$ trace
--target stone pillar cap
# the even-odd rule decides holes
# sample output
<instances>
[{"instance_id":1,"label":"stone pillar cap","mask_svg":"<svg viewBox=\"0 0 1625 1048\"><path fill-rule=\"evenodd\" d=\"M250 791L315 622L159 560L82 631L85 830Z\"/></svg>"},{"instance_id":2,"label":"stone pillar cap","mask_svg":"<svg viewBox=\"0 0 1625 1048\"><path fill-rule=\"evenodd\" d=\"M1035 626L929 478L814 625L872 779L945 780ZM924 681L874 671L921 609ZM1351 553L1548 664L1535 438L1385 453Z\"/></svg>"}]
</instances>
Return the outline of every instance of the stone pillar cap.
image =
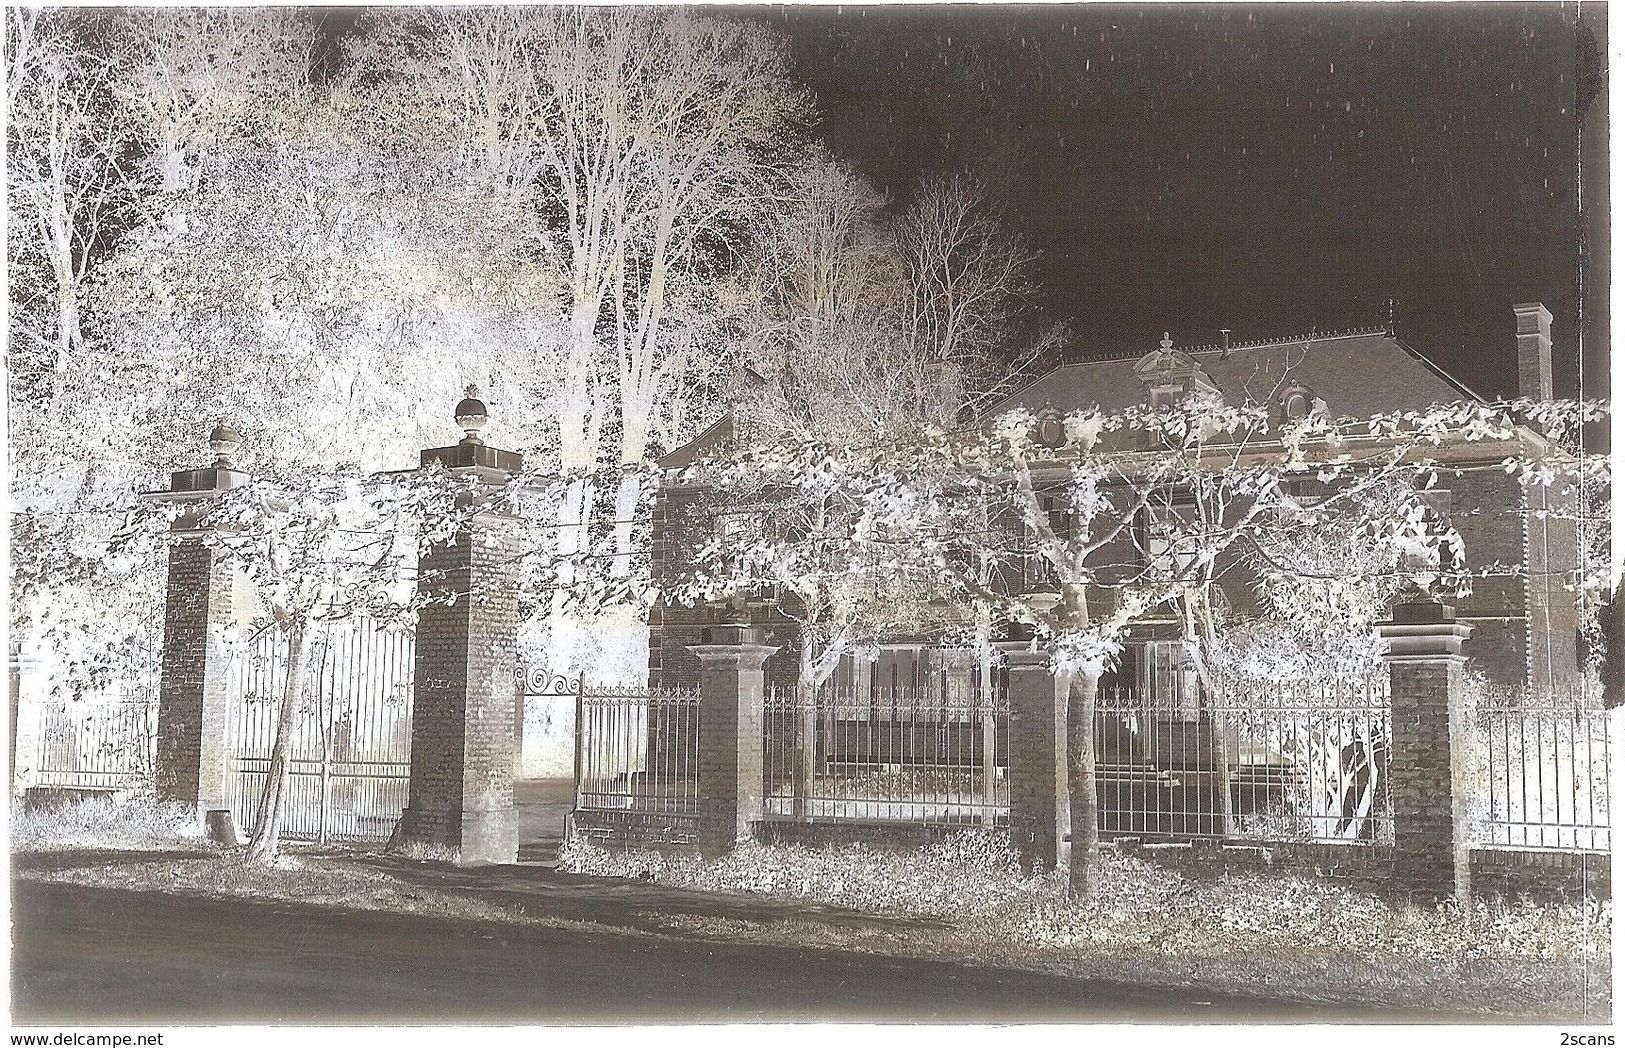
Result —
<instances>
[{"instance_id":1,"label":"stone pillar cap","mask_svg":"<svg viewBox=\"0 0 1625 1048\"><path fill-rule=\"evenodd\" d=\"M1379 633L1386 644L1388 661L1463 661L1462 645L1472 632L1471 625L1456 622L1453 607L1431 603L1414 603L1395 606L1392 620L1378 624Z\"/></svg>"},{"instance_id":2,"label":"stone pillar cap","mask_svg":"<svg viewBox=\"0 0 1625 1048\"><path fill-rule=\"evenodd\" d=\"M1004 654L1012 667L1047 666L1050 658L1049 652L1042 650L1032 650L1029 641L1014 640L995 642L995 647Z\"/></svg>"},{"instance_id":3,"label":"stone pillar cap","mask_svg":"<svg viewBox=\"0 0 1625 1048\"><path fill-rule=\"evenodd\" d=\"M725 645L760 645L765 643L765 632L761 627L746 623L723 623L702 628L701 635L701 644L709 646Z\"/></svg>"},{"instance_id":4,"label":"stone pillar cap","mask_svg":"<svg viewBox=\"0 0 1625 1048\"><path fill-rule=\"evenodd\" d=\"M701 660L702 664L736 664L742 669L759 669L765 660L779 650L779 646L756 643L720 643L712 644L688 645L687 649Z\"/></svg>"},{"instance_id":5,"label":"stone pillar cap","mask_svg":"<svg viewBox=\"0 0 1625 1048\"><path fill-rule=\"evenodd\" d=\"M1394 607L1391 621L1398 624L1447 623L1455 621L1455 610L1453 606L1426 601L1399 604Z\"/></svg>"}]
</instances>

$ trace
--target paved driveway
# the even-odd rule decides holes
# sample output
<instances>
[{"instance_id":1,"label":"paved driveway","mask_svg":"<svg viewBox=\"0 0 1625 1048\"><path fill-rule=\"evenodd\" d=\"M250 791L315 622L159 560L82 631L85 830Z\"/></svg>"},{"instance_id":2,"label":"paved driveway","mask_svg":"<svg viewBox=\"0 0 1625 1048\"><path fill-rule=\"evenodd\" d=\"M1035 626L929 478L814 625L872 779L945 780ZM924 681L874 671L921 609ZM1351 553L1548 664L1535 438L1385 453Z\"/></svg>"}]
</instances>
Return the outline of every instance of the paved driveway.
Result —
<instances>
[{"instance_id":1,"label":"paved driveway","mask_svg":"<svg viewBox=\"0 0 1625 1048\"><path fill-rule=\"evenodd\" d=\"M495 924L377 912L337 912L312 906L219 900L18 880L14 882L13 1010L16 1023L432 1022L609 1023L776 1020L1115 1022L1132 1021L1440 1021L1444 1016L1320 1010L1276 1001L1142 988L1042 974L816 949L729 943L677 936ZM535 898L570 918L631 911L668 914L676 903L725 918L742 903L685 893L679 901L667 890L624 884L607 892L554 875L561 887Z\"/></svg>"}]
</instances>

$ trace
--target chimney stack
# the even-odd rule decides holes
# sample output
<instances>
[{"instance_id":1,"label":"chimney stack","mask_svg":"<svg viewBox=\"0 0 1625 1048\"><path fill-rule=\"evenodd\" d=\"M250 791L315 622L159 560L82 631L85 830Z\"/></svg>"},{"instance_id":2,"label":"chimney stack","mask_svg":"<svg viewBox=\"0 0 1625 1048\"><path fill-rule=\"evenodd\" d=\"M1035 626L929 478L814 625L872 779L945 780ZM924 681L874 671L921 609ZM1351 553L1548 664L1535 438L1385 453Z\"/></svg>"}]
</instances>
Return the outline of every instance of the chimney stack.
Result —
<instances>
[{"instance_id":1,"label":"chimney stack","mask_svg":"<svg viewBox=\"0 0 1625 1048\"><path fill-rule=\"evenodd\" d=\"M1220 329L1221 339L1221 358L1228 358L1231 352L1231 328Z\"/></svg>"},{"instance_id":2,"label":"chimney stack","mask_svg":"<svg viewBox=\"0 0 1625 1048\"><path fill-rule=\"evenodd\" d=\"M1551 350L1551 328L1552 314L1540 303L1515 304L1518 371L1517 397L1539 400L1551 400L1553 393Z\"/></svg>"}]
</instances>

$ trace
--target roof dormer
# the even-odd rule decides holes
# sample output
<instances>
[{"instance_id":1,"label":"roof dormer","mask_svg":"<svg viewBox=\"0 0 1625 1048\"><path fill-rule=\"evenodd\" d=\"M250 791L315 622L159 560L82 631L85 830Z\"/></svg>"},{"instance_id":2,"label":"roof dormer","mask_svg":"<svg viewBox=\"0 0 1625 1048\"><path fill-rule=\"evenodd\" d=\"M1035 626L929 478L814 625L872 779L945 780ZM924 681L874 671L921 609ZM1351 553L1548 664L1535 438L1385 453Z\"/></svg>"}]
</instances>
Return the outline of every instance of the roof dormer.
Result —
<instances>
[{"instance_id":1,"label":"roof dormer","mask_svg":"<svg viewBox=\"0 0 1625 1048\"><path fill-rule=\"evenodd\" d=\"M1218 388L1189 354L1174 349L1172 339L1166 331L1157 349L1145 355L1134 365L1133 373L1145 389L1147 403L1153 408L1172 407L1191 394L1199 392L1219 394Z\"/></svg>"}]
</instances>

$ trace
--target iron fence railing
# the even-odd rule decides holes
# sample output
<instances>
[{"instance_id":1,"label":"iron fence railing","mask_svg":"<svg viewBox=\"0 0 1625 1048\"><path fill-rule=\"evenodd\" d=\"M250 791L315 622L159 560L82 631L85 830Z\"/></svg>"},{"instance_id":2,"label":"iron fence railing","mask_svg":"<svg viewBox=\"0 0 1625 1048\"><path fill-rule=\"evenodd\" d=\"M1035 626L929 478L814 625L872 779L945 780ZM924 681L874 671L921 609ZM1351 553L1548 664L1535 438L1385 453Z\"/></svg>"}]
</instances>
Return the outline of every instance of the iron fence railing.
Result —
<instances>
[{"instance_id":1,"label":"iron fence railing","mask_svg":"<svg viewBox=\"0 0 1625 1048\"><path fill-rule=\"evenodd\" d=\"M1611 847L1609 790L1611 766L1611 747L1606 710L1554 704L1538 706L1505 704L1477 708L1472 719L1474 733L1472 826L1475 843L1485 847L1606 852Z\"/></svg>"},{"instance_id":2,"label":"iron fence railing","mask_svg":"<svg viewBox=\"0 0 1625 1048\"><path fill-rule=\"evenodd\" d=\"M995 825L1009 821L1009 707L997 693L979 695L973 687L960 692L926 687L894 689L779 689L769 693L764 710L764 817L774 820L878 820L938 824Z\"/></svg>"},{"instance_id":3,"label":"iron fence railing","mask_svg":"<svg viewBox=\"0 0 1625 1048\"><path fill-rule=\"evenodd\" d=\"M1380 682L1365 686L1292 687L1228 695L1222 703L1183 701L1172 695L1103 687L1096 719L1097 782L1102 832L1110 836L1194 837L1350 843L1392 842L1393 816L1388 779L1390 714L1387 692Z\"/></svg>"},{"instance_id":4,"label":"iron fence railing","mask_svg":"<svg viewBox=\"0 0 1625 1048\"><path fill-rule=\"evenodd\" d=\"M632 688L581 688L577 693L577 733L576 810L581 811L625 811L693 817L699 812L697 769L700 726L699 696L692 690Z\"/></svg>"},{"instance_id":5,"label":"iron fence railing","mask_svg":"<svg viewBox=\"0 0 1625 1048\"><path fill-rule=\"evenodd\" d=\"M1217 838L1268 843L1392 844L1396 817L1390 774L1393 718L1386 674L1365 681L1315 686L1300 683L1219 694L1104 687L1098 693L1095 723L1096 793L1103 836L1161 839ZM770 688L762 710L763 818L769 821L868 821L930 825L1007 825L1010 813L1010 712L1003 673L985 691L973 682L950 688L928 678L909 687ZM1600 709L1505 707L1472 710L1469 833L1483 847L1606 851L1610 847L1608 795L1611 753L1607 717ZM693 694L633 691L579 695L577 809L691 817L698 813L699 698Z\"/></svg>"},{"instance_id":6,"label":"iron fence railing","mask_svg":"<svg viewBox=\"0 0 1625 1048\"><path fill-rule=\"evenodd\" d=\"M415 637L409 632L385 628L366 618L329 623L313 647L310 677L298 703L289 753L289 786L281 833L287 838L319 841L388 839L406 804L409 775ZM267 630L231 663L232 704L227 729L227 750L230 760L227 800L240 829L252 830L268 770L288 672L286 639L276 630Z\"/></svg>"},{"instance_id":7,"label":"iron fence railing","mask_svg":"<svg viewBox=\"0 0 1625 1048\"><path fill-rule=\"evenodd\" d=\"M73 685L60 680L48 695L17 709L17 717L33 731L33 746L14 755L23 770L12 769L24 786L145 792L153 789L156 777L157 729L162 635L153 629L131 637L117 663Z\"/></svg>"},{"instance_id":8,"label":"iron fence railing","mask_svg":"<svg viewBox=\"0 0 1625 1048\"><path fill-rule=\"evenodd\" d=\"M38 751L33 778L33 785L75 789L142 790L152 787L155 772L157 733L156 694L111 701L52 699L42 708Z\"/></svg>"}]
</instances>

